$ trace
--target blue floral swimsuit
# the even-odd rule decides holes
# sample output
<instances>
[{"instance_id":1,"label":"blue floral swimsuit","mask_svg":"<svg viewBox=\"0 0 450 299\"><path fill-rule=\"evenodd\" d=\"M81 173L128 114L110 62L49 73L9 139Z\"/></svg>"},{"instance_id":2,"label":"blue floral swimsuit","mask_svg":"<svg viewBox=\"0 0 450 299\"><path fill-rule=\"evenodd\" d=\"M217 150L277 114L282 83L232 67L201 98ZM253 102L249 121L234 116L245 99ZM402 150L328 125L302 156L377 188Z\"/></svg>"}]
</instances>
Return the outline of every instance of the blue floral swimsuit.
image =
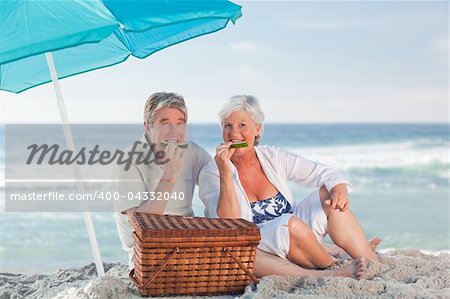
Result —
<instances>
[{"instance_id":1,"label":"blue floral swimsuit","mask_svg":"<svg viewBox=\"0 0 450 299\"><path fill-rule=\"evenodd\" d=\"M274 219L284 214L293 213L293 209L289 202L285 198L280 192L276 196L266 199L259 201L254 202L250 202L251 207L253 215L253 222L257 224L263 223Z\"/></svg>"}]
</instances>

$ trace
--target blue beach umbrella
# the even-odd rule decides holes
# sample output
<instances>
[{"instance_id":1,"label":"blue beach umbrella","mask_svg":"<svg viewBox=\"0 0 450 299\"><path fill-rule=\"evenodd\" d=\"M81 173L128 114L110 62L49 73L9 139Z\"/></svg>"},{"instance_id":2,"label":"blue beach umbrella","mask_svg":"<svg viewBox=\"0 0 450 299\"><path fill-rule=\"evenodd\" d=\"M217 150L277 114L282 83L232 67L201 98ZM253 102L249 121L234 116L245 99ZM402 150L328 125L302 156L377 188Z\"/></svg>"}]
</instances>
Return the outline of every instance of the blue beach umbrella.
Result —
<instances>
[{"instance_id":1,"label":"blue beach umbrella","mask_svg":"<svg viewBox=\"0 0 450 299\"><path fill-rule=\"evenodd\" d=\"M217 31L224 28L230 20L234 23L241 15L240 7L225 0L177 0L173 1L153 0L30 0L9 0L0 2L0 90L18 93L38 85L51 81L45 53L51 52L59 79L123 62L131 55L142 59L164 48L195 37Z\"/></svg>"},{"instance_id":2,"label":"blue beach umbrella","mask_svg":"<svg viewBox=\"0 0 450 299\"><path fill-rule=\"evenodd\" d=\"M30 88L53 81L68 150L75 150L68 119L59 84L58 79L121 63L132 55L141 59L169 46L225 28L229 21L235 22L241 15L240 6L225 0L97 0L9 0L0 2L0 90L16 93L22 92ZM83 215L85 220L98 275L103 277L104 271L90 214L86 211ZM84 191L79 170L74 167L79 192Z\"/></svg>"}]
</instances>

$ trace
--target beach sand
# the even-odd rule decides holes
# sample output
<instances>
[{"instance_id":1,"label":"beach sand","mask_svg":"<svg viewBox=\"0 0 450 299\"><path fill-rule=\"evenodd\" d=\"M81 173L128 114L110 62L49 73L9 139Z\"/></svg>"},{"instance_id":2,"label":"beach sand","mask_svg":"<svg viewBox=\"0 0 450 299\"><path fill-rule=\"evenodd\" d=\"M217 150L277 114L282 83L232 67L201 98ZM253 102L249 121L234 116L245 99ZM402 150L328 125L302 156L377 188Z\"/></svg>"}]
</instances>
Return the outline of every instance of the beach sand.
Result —
<instances>
[{"instance_id":1,"label":"beach sand","mask_svg":"<svg viewBox=\"0 0 450 299\"><path fill-rule=\"evenodd\" d=\"M447 252L436 255L427 255L416 249L403 249L380 253L380 262L367 264L366 278L358 281L350 278L323 277L296 277L270 276L262 278L256 289L249 285L241 296L215 296L206 298L253 298L257 299L272 298L365 298L369 297L386 298L450 298L450 256ZM52 275L30 275L6 273L0 273L0 299L13 298L113 298L140 298L138 291L128 279L126 265L117 263L105 264L106 276L101 279L97 278L94 263L83 267L63 269ZM174 298L190 298L188 297L170 297Z\"/></svg>"}]
</instances>

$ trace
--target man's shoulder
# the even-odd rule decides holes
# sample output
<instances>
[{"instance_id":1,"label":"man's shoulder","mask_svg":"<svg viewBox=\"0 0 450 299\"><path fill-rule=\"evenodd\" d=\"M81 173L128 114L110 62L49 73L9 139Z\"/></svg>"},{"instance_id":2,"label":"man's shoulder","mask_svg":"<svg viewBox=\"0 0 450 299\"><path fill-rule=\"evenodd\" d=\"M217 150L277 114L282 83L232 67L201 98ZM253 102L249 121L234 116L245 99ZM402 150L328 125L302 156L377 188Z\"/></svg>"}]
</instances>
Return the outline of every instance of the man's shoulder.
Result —
<instances>
[{"instance_id":1,"label":"man's shoulder","mask_svg":"<svg viewBox=\"0 0 450 299\"><path fill-rule=\"evenodd\" d=\"M204 148L195 142L193 141L189 141L188 144L188 146L195 150L200 150L207 151Z\"/></svg>"},{"instance_id":2,"label":"man's shoulder","mask_svg":"<svg viewBox=\"0 0 450 299\"><path fill-rule=\"evenodd\" d=\"M195 155L199 157L199 156L205 158L205 157L209 159L210 158L211 158L210 154L206 151L207 150L198 144L192 141L189 141L188 143L188 147L194 154Z\"/></svg>"}]
</instances>

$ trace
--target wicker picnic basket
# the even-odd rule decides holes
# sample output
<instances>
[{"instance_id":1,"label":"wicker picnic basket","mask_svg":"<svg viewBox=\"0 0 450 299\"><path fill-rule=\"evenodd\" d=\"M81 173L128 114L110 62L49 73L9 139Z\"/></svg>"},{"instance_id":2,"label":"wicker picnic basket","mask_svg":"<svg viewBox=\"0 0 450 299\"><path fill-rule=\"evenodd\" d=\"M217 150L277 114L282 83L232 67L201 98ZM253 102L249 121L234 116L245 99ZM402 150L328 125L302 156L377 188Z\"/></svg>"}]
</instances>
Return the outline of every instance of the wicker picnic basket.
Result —
<instances>
[{"instance_id":1,"label":"wicker picnic basket","mask_svg":"<svg viewBox=\"0 0 450 299\"><path fill-rule=\"evenodd\" d=\"M130 273L130 278L143 295L202 295L233 294L242 293L247 285L259 282L252 272L257 246L260 240L259 228L253 223L240 219L212 219L208 218L136 213L132 221L134 229L134 268Z\"/></svg>"}]
</instances>

